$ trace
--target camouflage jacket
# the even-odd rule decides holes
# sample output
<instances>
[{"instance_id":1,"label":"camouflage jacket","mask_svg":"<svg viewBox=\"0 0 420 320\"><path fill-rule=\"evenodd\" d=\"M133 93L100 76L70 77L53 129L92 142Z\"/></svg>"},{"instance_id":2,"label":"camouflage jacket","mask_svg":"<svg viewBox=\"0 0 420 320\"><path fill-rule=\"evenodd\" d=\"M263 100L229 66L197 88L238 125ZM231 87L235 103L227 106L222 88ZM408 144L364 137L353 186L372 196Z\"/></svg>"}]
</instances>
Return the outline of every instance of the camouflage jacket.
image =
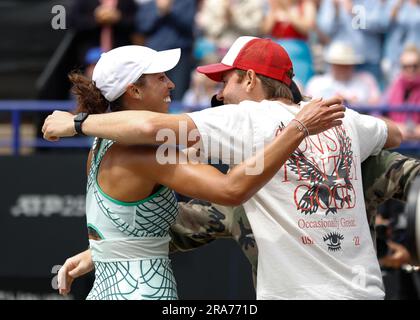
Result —
<instances>
[{"instance_id":1,"label":"camouflage jacket","mask_svg":"<svg viewBox=\"0 0 420 320\"><path fill-rule=\"evenodd\" d=\"M199 200L193 200L187 203L180 203L180 212L176 222L171 229L172 240L170 244L171 251L185 251L197 248L219 238L232 238L237 242L251 264L255 283L256 278L258 249L248 220L243 207L227 207ZM362 172L366 209L372 237L375 243L375 219L377 207L390 198L405 201L411 181L420 173L420 161L416 159L407 157L395 152L382 151L379 155L370 157L362 163Z\"/></svg>"}]
</instances>

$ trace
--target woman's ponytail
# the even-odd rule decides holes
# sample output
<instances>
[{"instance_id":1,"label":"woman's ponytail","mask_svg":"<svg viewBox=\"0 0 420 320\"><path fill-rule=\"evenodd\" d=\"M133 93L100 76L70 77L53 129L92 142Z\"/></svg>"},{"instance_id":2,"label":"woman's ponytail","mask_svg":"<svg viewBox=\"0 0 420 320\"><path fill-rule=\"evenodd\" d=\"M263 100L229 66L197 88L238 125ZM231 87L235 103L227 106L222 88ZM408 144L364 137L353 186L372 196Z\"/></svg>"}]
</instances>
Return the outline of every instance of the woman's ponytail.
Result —
<instances>
[{"instance_id":1,"label":"woman's ponytail","mask_svg":"<svg viewBox=\"0 0 420 320\"><path fill-rule=\"evenodd\" d=\"M68 75L69 80L73 83L72 92L77 98L77 113L82 112L86 112L90 114L94 114L105 113L108 109L109 103L101 93L99 89L95 86L94 82L79 72L75 71Z\"/></svg>"}]
</instances>

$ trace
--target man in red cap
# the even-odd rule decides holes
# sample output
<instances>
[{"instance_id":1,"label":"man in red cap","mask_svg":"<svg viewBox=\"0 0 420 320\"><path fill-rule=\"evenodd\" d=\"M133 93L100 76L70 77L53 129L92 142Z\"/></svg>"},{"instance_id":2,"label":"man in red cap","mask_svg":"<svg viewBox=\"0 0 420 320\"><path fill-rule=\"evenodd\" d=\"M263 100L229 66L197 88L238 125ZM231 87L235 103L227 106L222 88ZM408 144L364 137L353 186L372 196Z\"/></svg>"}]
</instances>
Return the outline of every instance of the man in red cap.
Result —
<instances>
[{"instance_id":1,"label":"man in red cap","mask_svg":"<svg viewBox=\"0 0 420 320\"><path fill-rule=\"evenodd\" d=\"M273 179L244 205L259 249L257 288L257 299L382 299L384 295L381 274L369 230L364 202L360 171L360 163L370 155L378 153L382 148L398 146L402 136L396 126L378 119L347 110L342 125L314 136L308 136ZM228 105L189 114L166 115L137 111L127 111L113 114L91 115L84 122L82 128L84 134L102 137L133 144L163 143L156 138L160 129L171 129L182 144L182 134L198 129L201 140L201 150L205 157L218 158L231 165L238 163L249 152L262 147L282 130L294 117L302 106L293 104L290 88L293 72L291 61L282 47L270 40L250 37L239 37L219 64L200 67L198 71L217 81L221 81L224 85L217 97ZM60 137L74 135L73 115L56 111L46 122L43 129L45 138L56 141ZM298 129L307 134L306 128L297 122ZM186 139L185 144L192 145L196 142Z\"/></svg>"}]
</instances>

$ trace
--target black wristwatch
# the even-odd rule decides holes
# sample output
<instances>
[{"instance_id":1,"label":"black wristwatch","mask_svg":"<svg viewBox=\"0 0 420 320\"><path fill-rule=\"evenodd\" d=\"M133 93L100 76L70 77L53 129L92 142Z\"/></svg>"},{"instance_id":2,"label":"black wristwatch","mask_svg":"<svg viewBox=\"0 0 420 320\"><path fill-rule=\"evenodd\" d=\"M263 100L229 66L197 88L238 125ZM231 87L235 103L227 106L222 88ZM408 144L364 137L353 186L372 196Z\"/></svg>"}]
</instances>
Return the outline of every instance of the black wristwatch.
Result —
<instances>
[{"instance_id":1,"label":"black wristwatch","mask_svg":"<svg viewBox=\"0 0 420 320\"><path fill-rule=\"evenodd\" d=\"M74 123L75 131L80 135L84 135L84 133L82 131L82 123L86 120L89 115L88 113L82 112L80 113L78 113L74 118Z\"/></svg>"}]
</instances>

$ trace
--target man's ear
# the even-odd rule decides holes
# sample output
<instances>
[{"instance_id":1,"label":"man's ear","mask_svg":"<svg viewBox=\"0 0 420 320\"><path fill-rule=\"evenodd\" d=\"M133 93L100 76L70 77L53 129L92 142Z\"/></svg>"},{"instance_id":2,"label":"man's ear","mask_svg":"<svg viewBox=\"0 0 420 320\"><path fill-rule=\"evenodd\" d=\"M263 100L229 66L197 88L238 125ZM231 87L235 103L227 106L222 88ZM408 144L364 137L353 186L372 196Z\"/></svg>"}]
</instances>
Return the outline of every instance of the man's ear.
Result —
<instances>
[{"instance_id":1,"label":"man's ear","mask_svg":"<svg viewBox=\"0 0 420 320\"><path fill-rule=\"evenodd\" d=\"M256 86L257 82L257 76L254 70L250 69L248 70L247 70L245 78L246 84L246 91L249 92Z\"/></svg>"}]
</instances>

